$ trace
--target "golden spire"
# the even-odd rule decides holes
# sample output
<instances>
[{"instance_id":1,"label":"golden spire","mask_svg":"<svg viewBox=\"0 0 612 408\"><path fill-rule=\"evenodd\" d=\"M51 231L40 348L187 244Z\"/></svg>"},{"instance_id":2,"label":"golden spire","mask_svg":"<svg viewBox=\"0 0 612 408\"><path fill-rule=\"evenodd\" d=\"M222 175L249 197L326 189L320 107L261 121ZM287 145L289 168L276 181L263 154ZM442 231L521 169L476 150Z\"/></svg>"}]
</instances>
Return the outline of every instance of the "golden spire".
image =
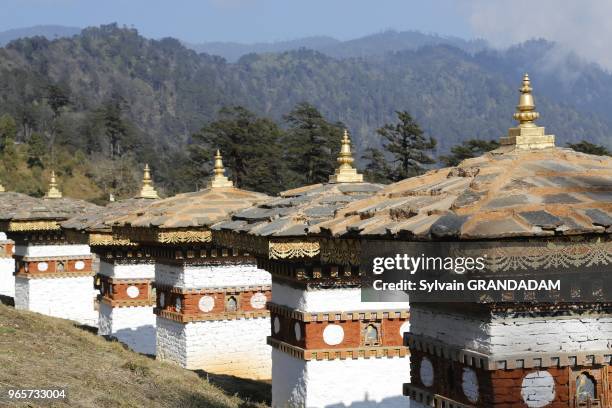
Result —
<instances>
[{"instance_id":1,"label":"golden spire","mask_svg":"<svg viewBox=\"0 0 612 408\"><path fill-rule=\"evenodd\" d=\"M49 188L47 193L44 197L50 199L62 198L62 194L58 187L56 176L54 171L52 171L50 180L49 184Z\"/></svg>"},{"instance_id":2,"label":"golden spire","mask_svg":"<svg viewBox=\"0 0 612 408\"><path fill-rule=\"evenodd\" d=\"M508 132L508 136L501 137L501 144L504 146L513 146L517 149L528 150L551 148L555 146L555 139L554 135L546 135L544 127L537 126L534 122L539 118L539 114L535 109L535 105L529 75L525 73L522 81L522 85L519 89L520 94L519 103L516 108L513 118L519 122L518 127L510 128Z\"/></svg>"},{"instance_id":3,"label":"golden spire","mask_svg":"<svg viewBox=\"0 0 612 408\"><path fill-rule=\"evenodd\" d=\"M159 196L153 185L149 165L145 164L141 190L140 194L137 198L152 199L159 199Z\"/></svg>"},{"instance_id":4,"label":"golden spire","mask_svg":"<svg viewBox=\"0 0 612 408\"><path fill-rule=\"evenodd\" d=\"M531 92L532 91L529 76L526 72L523 77L522 86L519 90L520 94L519 103L516 108L516 111L513 116L519 123L519 127L535 127L534 121L539 117L539 113L535 111L535 104L533 96Z\"/></svg>"},{"instance_id":5,"label":"golden spire","mask_svg":"<svg viewBox=\"0 0 612 408\"><path fill-rule=\"evenodd\" d=\"M218 188L233 187L233 182L231 181L224 175L225 171L220 152L221 151L217 149L215 157L214 168L214 175L210 180L207 186L209 188Z\"/></svg>"},{"instance_id":6,"label":"golden spire","mask_svg":"<svg viewBox=\"0 0 612 408\"><path fill-rule=\"evenodd\" d=\"M340 183L363 182L363 175L357 173L356 169L351 166L354 161L351 151L351 143L347 128L344 131L340 153L337 159L340 165L336 170L334 175L330 176L329 181L331 183Z\"/></svg>"}]
</instances>

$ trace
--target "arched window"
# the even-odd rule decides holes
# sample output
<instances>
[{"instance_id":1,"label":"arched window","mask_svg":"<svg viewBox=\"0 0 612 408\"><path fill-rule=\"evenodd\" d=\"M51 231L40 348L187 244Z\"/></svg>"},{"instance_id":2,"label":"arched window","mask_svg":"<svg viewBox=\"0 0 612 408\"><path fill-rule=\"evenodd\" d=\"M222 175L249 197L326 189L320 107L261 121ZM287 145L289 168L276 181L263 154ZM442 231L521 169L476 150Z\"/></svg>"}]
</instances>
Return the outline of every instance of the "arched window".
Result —
<instances>
[{"instance_id":1,"label":"arched window","mask_svg":"<svg viewBox=\"0 0 612 408\"><path fill-rule=\"evenodd\" d=\"M596 380L589 374L583 371L576 379L576 402L584 402L591 401L596 399Z\"/></svg>"},{"instance_id":2,"label":"arched window","mask_svg":"<svg viewBox=\"0 0 612 408\"><path fill-rule=\"evenodd\" d=\"M57 264L56 271L60 273L65 271L65 267L64 262L59 261Z\"/></svg>"},{"instance_id":3,"label":"arched window","mask_svg":"<svg viewBox=\"0 0 612 408\"><path fill-rule=\"evenodd\" d=\"M229 296L226 300L226 311L232 311L230 312L237 311L238 307L238 305L236 297L232 296Z\"/></svg>"},{"instance_id":4,"label":"arched window","mask_svg":"<svg viewBox=\"0 0 612 408\"><path fill-rule=\"evenodd\" d=\"M364 336L364 341L365 345L377 345L379 342L379 333L378 329L375 325L371 324L368 324L365 329Z\"/></svg>"}]
</instances>

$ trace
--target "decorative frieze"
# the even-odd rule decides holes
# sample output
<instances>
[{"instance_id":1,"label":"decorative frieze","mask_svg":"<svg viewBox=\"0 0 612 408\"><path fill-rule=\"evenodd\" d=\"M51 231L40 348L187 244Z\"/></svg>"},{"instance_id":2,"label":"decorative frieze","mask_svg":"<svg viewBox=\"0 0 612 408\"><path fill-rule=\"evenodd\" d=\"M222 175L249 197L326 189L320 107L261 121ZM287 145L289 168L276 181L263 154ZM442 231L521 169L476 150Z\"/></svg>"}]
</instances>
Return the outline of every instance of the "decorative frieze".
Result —
<instances>
[{"instance_id":1,"label":"decorative frieze","mask_svg":"<svg viewBox=\"0 0 612 408\"><path fill-rule=\"evenodd\" d=\"M324 322L343 321L366 320L399 319L408 320L410 315L409 310L370 310L348 311L335 311L311 313L298 310L270 302L266 305L270 311L275 314L304 322Z\"/></svg>"},{"instance_id":2,"label":"decorative frieze","mask_svg":"<svg viewBox=\"0 0 612 408\"><path fill-rule=\"evenodd\" d=\"M115 238L120 240L127 239L133 242L145 243L168 244L201 243L210 243L212 240L212 233L209 229L204 227L200 228L159 229L154 227L131 227L123 226L121 227L113 227L113 234Z\"/></svg>"},{"instance_id":3,"label":"decorative frieze","mask_svg":"<svg viewBox=\"0 0 612 408\"><path fill-rule=\"evenodd\" d=\"M302 358L306 360L319 359L388 357L403 356L407 355L407 348L403 346L402 335L408 328L407 323L409 316L407 311L396 310L366 311L368 310L335 312L307 313L271 303L267 303L271 313L272 329L272 336L268 339L269 344L297 358Z\"/></svg>"},{"instance_id":4,"label":"decorative frieze","mask_svg":"<svg viewBox=\"0 0 612 408\"><path fill-rule=\"evenodd\" d=\"M321 261L328 264L345 265L360 265L361 249L361 245L360 241L351 239L320 239L321 255Z\"/></svg>"},{"instance_id":5,"label":"decorative frieze","mask_svg":"<svg viewBox=\"0 0 612 408\"><path fill-rule=\"evenodd\" d=\"M102 275L98 275L99 279L99 286L100 294L98 298L102 302L115 307L146 306L153 306L155 303L155 298L153 294L151 283L151 279L120 279L109 277Z\"/></svg>"},{"instance_id":6,"label":"decorative frieze","mask_svg":"<svg viewBox=\"0 0 612 408\"><path fill-rule=\"evenodd\" d=\"M405 333L405 344L412 350L458 362L468 366L488 370L526 369L556 367L572 367L581 366L585 367L606 364L612 364L612 349L598 350L544 352L523 352L519 355L509 356L493 356L471 350L454 347L440 341L422 336Z\"/></svg>"},{"instance_id":7,"label":"decorative frieze","mask_svg":"<svg viewBox=\"0 0 612 408\"><path fill-rule=\"evenodd\" d=\"M287 343L283 342L272 337L268 337L268 344L274 348L295 358L305 361L309 361L359 359L377 359L384 358L405 357L409 355L407 348L399 346L379 347L363 347L335 349L318 349L314 350L306 349Z\"/></svg>"},{"instance_id":8,"label":"decorative frieze","mask_svg":"<svg viewBox=\"0 0 612 408\"><path fill-rule=\"evenodd\" d=\"M61 228L58 221L54 220L48 221L12 221L4 222L0 223L0 230L3 230L7 232L22 232L45 231L57 231L61 230Z\"/></svg>"},{"instance_id":9,"label":"decorative frieze","mask_svg":"<svg viewBox=\"0 0 612 408\"><path fill-rule=\"evenodd\" d=\"M271 286L230 287L220 288L187 289L156 284L157 296L157 306L154 312L160 316L174 321L185 322L221 320L230 320L268 317L270 312L265 309L266 303L271 297Z\"/></svg>"},{"instance_id":10,"label":"decorative frieze","mask_svg":"<svg viewBox=\"0 0 612 408\"><path fill-rule=\"evenodd\" d=\"M321 253L321 247L319 241L315 239L282 239L271 237L266 237L228 231L213 231L213 242L224 247L238 249L245 251L271 259L288 259L315 258Z\"/></svg>"},{"instance_id":11,"label":"decorative frieze","mask_svg":"<svg viewBox=\"0 0 612 408\"><path fill-rule=\"evenodd\" d=\"M93 275L93 256L74 256L52 257L16 257L17 263L17 270L16 275L31 278L44 277L48 278L53 277L86 276Z\"/></svg>"},{"instance_id":12,"label":"decorative frieze","mask_svg":"<svg viewBox=\"0 0 612 408\"><path fill-rule=\"evenodd\" d=\"M331 287L334 286L340 287L347 286L361 286L361 278L359 268L355 266L341 266L322 264L313 262L309 263L285 262L258 258L258 267L266 270L272 274L275 278L279 278L287 281L314 287L319 286Z\"/></svg>"}]
</instances>

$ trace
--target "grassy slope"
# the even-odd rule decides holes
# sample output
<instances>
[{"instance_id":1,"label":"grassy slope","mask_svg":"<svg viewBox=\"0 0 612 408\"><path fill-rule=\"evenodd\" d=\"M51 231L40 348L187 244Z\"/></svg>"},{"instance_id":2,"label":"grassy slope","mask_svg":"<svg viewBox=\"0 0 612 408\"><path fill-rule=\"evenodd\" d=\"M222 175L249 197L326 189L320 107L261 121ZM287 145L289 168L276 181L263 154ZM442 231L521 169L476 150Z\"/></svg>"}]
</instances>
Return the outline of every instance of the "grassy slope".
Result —
<instances>
[{"instance_id":1,"label":"grassy slope","mask_svg":"<svg viewBox=\"0 0 612 408\"><path fill-rule=\"evenodd\" d=\"M68 321L15 310L0 303L0 406L7 404L6 393L7 388L48 388L67 387L69 399L55 406L88 407L223 407L263 407L267 405L250 403L235 396L229 396L218 388L194 373L166 363L156 361L124 349L119 343L107 341L74 325ZM256 392L254 382L248 385L249 393L259 398L267 392L267 385L260 385ZM241 385L227 379L221 379L217 382L233 392L239 389ZM24 404L14 406L37 406Z\"/></svg>"}]
</instances>

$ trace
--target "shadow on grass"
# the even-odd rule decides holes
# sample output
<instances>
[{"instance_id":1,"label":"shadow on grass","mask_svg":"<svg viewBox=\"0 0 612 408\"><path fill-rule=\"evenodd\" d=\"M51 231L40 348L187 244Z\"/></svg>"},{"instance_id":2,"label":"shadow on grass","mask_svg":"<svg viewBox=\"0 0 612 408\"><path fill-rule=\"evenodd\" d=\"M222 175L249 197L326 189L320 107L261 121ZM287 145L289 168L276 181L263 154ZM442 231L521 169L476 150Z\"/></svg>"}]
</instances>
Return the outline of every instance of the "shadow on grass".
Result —
<instances>
[{"instance_id":1,"label":"shadow on grass","mask_svg":"<svg viewBox=\"0 0 612 408\"><path fill-rule=\"evenodd\" d=\"M241 399L256 403L260 403L271 404L271 381L246 379L228 375L214 374L206 372L202 370L195 370L199 377L206 379L212 384L220 388L229 395L238 395Z\"/></svg>"},{"instance_id":2,"label":"shadow on grass","mask_svg":"<svg viewBox=\"0 0 612 408\"><path fill-rule=\"evenodd\" d=\"M95 335L97 335L98 329L98 328L91 326L88 325L75 323L75 326L80 329L86 331Z\"/></svg>"},{"instance_id":3,"label":"shadow on grass","mask_svg":"<svg viewBox=\"0 0 612 408\"><path fill-rule=\"evenodd\" d=\"M0 303L1 303L7 306L11 306L14 307L14 298L4 295L0 295Z\"/></svg>"}]
</instances>

